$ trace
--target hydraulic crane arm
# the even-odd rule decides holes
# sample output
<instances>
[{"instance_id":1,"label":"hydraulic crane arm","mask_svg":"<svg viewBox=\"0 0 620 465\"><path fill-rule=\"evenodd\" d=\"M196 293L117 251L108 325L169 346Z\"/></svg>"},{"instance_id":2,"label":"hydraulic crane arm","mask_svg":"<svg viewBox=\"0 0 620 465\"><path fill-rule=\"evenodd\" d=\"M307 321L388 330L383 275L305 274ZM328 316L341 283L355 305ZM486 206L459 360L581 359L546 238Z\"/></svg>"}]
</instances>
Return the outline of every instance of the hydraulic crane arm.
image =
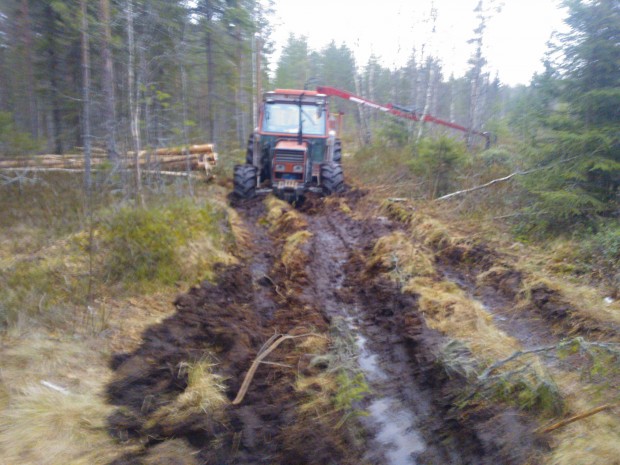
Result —
<instances>
[{"instance_id":1,"label":"hydraulic crane arm","mask_svg":"<svg viewBox=\"0 0 620 465\"><path fill-rule=\"evenodd\" d=\"M369 100L346 91L327 86L317 86L317 92L325 95L338 97L343 99L400 117L416 121L430 122L441 125L467 133L478 135L485 139L487 149L490 145L490 133L470 129L452 122L440 119L428 114L424 115L419 115L414 111L389 103L385 105L378 104Z\"/></svg>"}]
</instances>

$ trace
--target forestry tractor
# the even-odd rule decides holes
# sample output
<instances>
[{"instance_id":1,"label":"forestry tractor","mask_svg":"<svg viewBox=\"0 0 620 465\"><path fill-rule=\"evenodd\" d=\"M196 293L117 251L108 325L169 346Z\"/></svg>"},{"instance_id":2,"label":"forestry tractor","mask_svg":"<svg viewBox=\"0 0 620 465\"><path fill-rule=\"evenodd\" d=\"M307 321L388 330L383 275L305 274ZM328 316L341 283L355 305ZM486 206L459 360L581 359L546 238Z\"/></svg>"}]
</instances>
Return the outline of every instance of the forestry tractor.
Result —
<instances>
[{"instance_id":1,"label":"forestry tractor","mask_svg":"<svg viewBox=\"0 0 620 465\"><path fill-rule=\"evenodd\" d=\"M489 133L472 130L451 122L439 119L428 114L419 114L414 110L391 104L382 105L333 87L320 86L315 90L278 89L265 93L259 112L258 126L249 138L245 163L234 167L234 194L241 199L249 199L260 193L272 192L280 198L292 202L300 201L308 191L321 193L328 195L340 192L344 189L344 178L341 164L342 150L341 142L337 135L342 125L342 114L330 114L328 106L328 97L338 97L370 108L415 121L430 122L468 133L484 137L488 146L490 142Z\"/></svg>"},{"instance_id":2,"label":"forestry tractor","mask_svg":"<svg viewBox=\"0 0 620 465\"><path fill-rule=\"evenodd\" d=\"M341 120L330 114L328 108L327 95L315 91L303 90L278 90L266 92L259 113L258 128L249 138L246 156L246 164L235 166L234 177L234 193L241 198L250 198L262 191L261 186L270 183L271 190L278 197L291 202L299 201L307 191L321 192L327 195L342 191L344 187L344 179L341 164L341 144L336 135Z\"/></svg>"}]
</instances>

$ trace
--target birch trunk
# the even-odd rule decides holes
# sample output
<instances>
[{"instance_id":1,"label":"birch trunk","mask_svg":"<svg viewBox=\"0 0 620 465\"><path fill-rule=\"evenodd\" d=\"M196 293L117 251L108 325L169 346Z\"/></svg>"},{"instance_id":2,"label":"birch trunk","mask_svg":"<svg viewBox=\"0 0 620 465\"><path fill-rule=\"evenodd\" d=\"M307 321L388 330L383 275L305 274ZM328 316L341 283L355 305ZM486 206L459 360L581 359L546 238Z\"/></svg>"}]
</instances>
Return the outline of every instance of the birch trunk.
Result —
<instances>
[{"instance_id":1,"label":"birch trunk","mask_svg":"<svg viewBox=\"0 0 620 465\"><path fill-rule=\"evenodd\" d=\"M107 153L109 159L115 162L119 161L119 155L116 143L116 102L114 88L114 77L113 62L110 47L111 42L110 11L109 0L100 0L100 8L99 13L101 25L103 32L101 46L102 44L103 78L104 104L105 112L106 144Z\"/></svg>"},{"instance_id":2,"label":"birch trunk","mask_svg":"<svg viewBox=\"0 0 620 465\"><path fill-rule=\"evenodd\" d=\"M141 170L138 157L141 150L141 144L139 126L140 111L136 92L137 84L135 81L135 46L133 16L133 0L127 0L126 5L127 34L128 46L128 86L130 119L130 127L132 138L132 143L134 150L134 170L137 200L140 205L144 205L144 201L142 193L142 189Z\"/></svg>"},{"instance_id":3,"label":"birch trunk","mask_svg":"<svg viewBox=\"0 0 620 465\"><path fill-rule=\"evenodd\" d=\"M82 136L84 147L85 169L84 180L86 192L89 198L92 191L91 168L91 138L90 115L90 65L89 40L87 10L87 0L80 0L81 16L81 34L82 68L83 81L82 86L82 101L83 109L82 124L83 132Z\"/></svg>"}]
</instances>

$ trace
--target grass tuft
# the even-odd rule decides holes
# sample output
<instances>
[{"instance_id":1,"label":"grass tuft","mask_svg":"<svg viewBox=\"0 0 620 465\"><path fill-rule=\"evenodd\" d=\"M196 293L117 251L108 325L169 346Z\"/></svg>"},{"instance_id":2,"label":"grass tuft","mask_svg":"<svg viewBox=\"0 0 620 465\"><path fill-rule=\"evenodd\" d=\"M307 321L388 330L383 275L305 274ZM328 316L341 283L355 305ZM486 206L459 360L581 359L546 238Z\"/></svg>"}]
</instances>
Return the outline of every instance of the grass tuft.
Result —
<instances>
[{"instance_id":1,"label":"grass tuft","mask_svg":"<svg viewBox=\"0 0 620 465\"><path fill-rule=\"evenodd\" d=\"M195 414L202 414L212 417L219 417L223 408L229 403L225 393L226 389L222 377L212 372L212 363L203 360L192 364L185 364L179 368L187 370L188 383L184 392L176 398L172 404L163 407L152 414L146 425L147 429L159 425L174 425L182 422Z\"/></svg>"},{"instance_id":2,"label":"grass tuft","mask_svg":"<svg viewBox=\"0 0 620 465\"><path fill-rule=\"evenodd\" d=\"M104 404L96 393L90 392L79 394L64 394L40 385L29 385L22 389L20 393L12 397L9 407L0 413L0 456L9 464L56 465L60 464L87 465L107 464L114 457L113 450L110 445L112 441L107 431L106 419L113 409L109 406Z\"/></svg>"},{"instance_id":3,"label":"grass tuft","mask_svg":"<svg viewBox=\"0 0 620 465\"><path fill-rule=\"evenodd\" d=\"M368 269L377 268L388 273L392 279L402 284L406 283L409 279L419 276L433 276L436 274L432 256L429 252L419 245L413 242L401 231L397 231L386 236L379 238L375 244L370 258L367 264Z\"/></svg>"},{"instance_id":4,"label":"grass tuft","mask_svg":"<svg viewBox=\"0 0 620 465\"><path fill-rule=\"evenodd\" d=\"M503 358L517 350L519 346L517 341L496 327L491 316L484 308L481 303L468 297L456 284L446 281L439 281L426 277L418 277L410 280L402 291L420 295L419 307L424 316L428 326L441 332L451 338L457 339L465 343L475 355L483 360Z\"/></svg>"}]
</instances>

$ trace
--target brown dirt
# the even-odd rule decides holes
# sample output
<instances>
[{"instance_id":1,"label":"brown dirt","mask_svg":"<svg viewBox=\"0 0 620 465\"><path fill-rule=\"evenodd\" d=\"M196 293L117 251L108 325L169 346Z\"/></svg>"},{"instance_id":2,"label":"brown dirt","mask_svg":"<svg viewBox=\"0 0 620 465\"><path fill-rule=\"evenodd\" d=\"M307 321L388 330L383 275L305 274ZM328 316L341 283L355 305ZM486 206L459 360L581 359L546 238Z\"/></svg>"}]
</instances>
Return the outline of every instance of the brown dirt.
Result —
<instances>
[{"instance_id":1,"label":"brown dirt","mask_svg":"<svg viewBox=\"0 0 620 465\"><path fill-rule=\"evenodd\" d=\"M219 269L217 282L204 282L175 299L176 313L144 332L141 345L131 353L116 354L111 362L116 374L107 389L108 400L119 408L109 419L110 432L123 441L136 441L145 445L141 452L118 458L113 465L162 463L159 454L166 456L166 463L305 464L515 464L536 463L536 456L545 447L533 433L532 419L507 407L472 405L463 410L454 407L467 381L454 374L448 375L437 359L445 340L441 334L427 327L417 305L417 296L401 293L398 286L365 265L378 238L403 227L400 223L368 215L363 191L351 190L337 201L310 197L299 211L303 220L270 230L261 220L268 213L261 199L243 202L234 205L251 236L252 247L242 253L241 265ZM260 347L274 334L333 334L334 327L344 321L360 352L355 355L372 392L356 404L358 409L372 411L389 404L407 421L401 435L408 440L399 446L399 433L385 439L392 420L382 412L336 427L329 415L303 415L298 408L308 395L293 388L297 379L325 374L326 366L313 364L297 340L287 341L268 358L279 365L260 365L243 402L239 406L227 405L222 413L207 415L201 412L186 416L178 421L152 422L155 411L174 402L188 386L187 374L180 366L213 357L214 371L225 379L227 397L232 401ZM286 238L303 228L313 235L301 249L295 270L283 265L281 257ZM472 250L452 250L446 257L458 264L472 256ZM344 204L355 213L355 218L337 205ZM415 451L407 441L415 436L417 443ZM516 287L505 276L505 288Z\"/></svg>"}]
</instances>

